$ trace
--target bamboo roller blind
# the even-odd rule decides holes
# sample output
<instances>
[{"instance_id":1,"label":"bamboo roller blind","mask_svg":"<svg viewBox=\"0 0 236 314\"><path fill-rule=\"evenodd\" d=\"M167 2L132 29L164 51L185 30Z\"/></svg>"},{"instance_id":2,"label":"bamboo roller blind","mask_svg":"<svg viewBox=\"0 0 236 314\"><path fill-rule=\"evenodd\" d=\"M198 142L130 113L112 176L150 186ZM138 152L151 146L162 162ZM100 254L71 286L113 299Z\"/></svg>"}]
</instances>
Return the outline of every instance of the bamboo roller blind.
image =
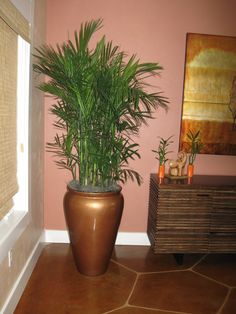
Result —
<instances>
[{"instance_id":1,"label":"bamboo roller blind","mask_svg":"<svg viewBox=\"0 0 236 314\"><path fill-rule=\"evenodd\" d=\"M17 125L16 121L17 117L16 107L17 101L17 46L18 34L21 34L25 39L29 41L29 26L27 22L16 9L9 0L1 0L0 7L0 219L9 211L13 204L12 198L18 190L17 177L17 151L16 147L17 141Z\"/></svg>"}]
</instances>

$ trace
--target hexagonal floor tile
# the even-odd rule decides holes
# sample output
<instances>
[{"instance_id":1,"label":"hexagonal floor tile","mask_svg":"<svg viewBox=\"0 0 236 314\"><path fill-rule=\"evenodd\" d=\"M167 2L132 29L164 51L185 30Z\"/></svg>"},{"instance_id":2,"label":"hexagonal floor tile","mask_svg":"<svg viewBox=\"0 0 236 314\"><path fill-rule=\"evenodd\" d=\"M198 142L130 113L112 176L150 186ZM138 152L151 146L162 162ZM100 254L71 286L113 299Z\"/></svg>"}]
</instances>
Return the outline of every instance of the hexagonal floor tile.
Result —
<instances>
[{"instance_id":1,"label":"hexagonal floor tile","mask_svg":"<svg viewBox=\"0 0 236 314\"><path fill-rule=\"evenodd\" d=\"M173 255L174 254L154 254L150 246L124 246L120 245L115 247L112 258L113 260L134 270L138 272L149 272L162 271L173 270L186 269L193 266L204 254L184 254L184 260L183 265L178 265Z\"/></svg>"},{"instance_id":2,"label":"hexagonal floor tile","mask_svg":"<svg viewBox=\"0 0 236 314\"><path fill-rule=\"evenodd\" d=\"M208 254L194 269L194 270L209 277L233 287L236 287L236 254ZM235 308L235 312L236 314L236 310Z\"/></svg>"},{"instance_id":3,"label":"hexagonal floor tile","mask_svg":"<svg viewBox=\"0 0 236 314\"><path fill-rule=\"evenodd\" d=\"M170 272L154 274L144 274L139 276L136 286L130 299L130 304L137 306L153 308L160 310L175 311L185 312L195 314L215 314L222 304L227 294L228 289L191 271L178 271L176 272Z\"/></svg>"},{"instance_id":4,"label":"hexagonal floor tile","mask_svg":"<svg viewBox=\"0 0 236 314\"><path fill-rule=\"evenodd\" d=\"M236 289L233 289L230 294L229 298L223 308L221 312L221 314L231 314L236 313Z\"/></svg>"},{"instance_id":5,"label":"hexagonal floor tile","mask_svg":"<svg viewBox=\"0 0 236 314\"><path fill-rule=\"evenodd\" d=\"M74 314L83 313L98 314L115 309L123 305L126 301L130 293L136 278L136 274L112 262L110 264L107 273L101 276L95 277L87 277L79 274L75 266L69 246L61 244L53 244L45 247L20 301L14 313L17 314L21 313L28 314L53 314L51 313L63 314L67 313Z\"/></svg>"}]
</instances>

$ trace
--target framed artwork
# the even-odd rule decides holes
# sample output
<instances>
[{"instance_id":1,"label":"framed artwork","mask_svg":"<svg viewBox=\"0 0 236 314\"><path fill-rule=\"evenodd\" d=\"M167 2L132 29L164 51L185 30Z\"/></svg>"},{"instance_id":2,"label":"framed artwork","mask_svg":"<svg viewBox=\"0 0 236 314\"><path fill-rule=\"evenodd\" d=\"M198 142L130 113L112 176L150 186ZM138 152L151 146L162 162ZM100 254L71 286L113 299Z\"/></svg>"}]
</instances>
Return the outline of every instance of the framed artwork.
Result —
<instances>
[{"instance_id":1,"label":"framed artwork","mask_svg":"<svg viewBox=\"0 0 236 314\"><path fill-rule=\"evenodd\" d=\"M229 155L236 155L236 37L212 35L188 33L186 43L185 77L184 82L183 102L180 137L180 150L188 151L188 146L187 134L190 129L194 133L200 130L200 135L201 141L204 145L201 153L206 154Z\"/></svg>"}]
</instances>

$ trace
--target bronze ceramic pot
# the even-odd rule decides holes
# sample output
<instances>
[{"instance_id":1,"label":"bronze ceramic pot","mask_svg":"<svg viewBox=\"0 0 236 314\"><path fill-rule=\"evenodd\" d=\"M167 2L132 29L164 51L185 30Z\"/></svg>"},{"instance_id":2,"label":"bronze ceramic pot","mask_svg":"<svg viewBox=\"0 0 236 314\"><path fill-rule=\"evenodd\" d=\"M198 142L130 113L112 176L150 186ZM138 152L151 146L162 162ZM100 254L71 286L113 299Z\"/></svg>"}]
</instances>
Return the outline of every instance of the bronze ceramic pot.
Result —
<instances>
[{"instance_id":1,"label":"bronze ceramic pot","mask_svg":"<svg viewBox=\"0 0 236 314\"><path fill-rule=\"evenodd\" d=\"M92 276L100 275L106 272L115 242L122 214L124 201L121 189L117 192L93 193L83 192L79 192L67 186L67 191L64 197L64 211L70 239L73 254L76 265L79 272L85 275Z\"/></svg>"}]
</instances>

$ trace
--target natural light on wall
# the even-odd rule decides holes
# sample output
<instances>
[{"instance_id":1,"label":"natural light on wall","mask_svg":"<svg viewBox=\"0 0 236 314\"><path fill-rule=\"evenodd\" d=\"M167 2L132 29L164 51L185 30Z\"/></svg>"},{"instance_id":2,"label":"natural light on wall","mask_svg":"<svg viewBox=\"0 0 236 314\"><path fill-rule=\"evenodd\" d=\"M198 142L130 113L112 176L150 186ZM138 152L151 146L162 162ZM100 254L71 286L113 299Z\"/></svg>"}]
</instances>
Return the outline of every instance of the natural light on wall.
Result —
<instances>
[{"instance_id":1,"label":"natural light on wall","mask_svg":"<svg viewBox=\"0 0 236 314\"><path fill-rule=\"evenodd\" d=\"M14 210L28 211L28 133L29 111L29 78L30 56L30 44L24 40L21 36L18 36L18 60L17 83L17 177L18 181L19 189L18 193L14 196Z\"/></svg>"}]
</instances>

